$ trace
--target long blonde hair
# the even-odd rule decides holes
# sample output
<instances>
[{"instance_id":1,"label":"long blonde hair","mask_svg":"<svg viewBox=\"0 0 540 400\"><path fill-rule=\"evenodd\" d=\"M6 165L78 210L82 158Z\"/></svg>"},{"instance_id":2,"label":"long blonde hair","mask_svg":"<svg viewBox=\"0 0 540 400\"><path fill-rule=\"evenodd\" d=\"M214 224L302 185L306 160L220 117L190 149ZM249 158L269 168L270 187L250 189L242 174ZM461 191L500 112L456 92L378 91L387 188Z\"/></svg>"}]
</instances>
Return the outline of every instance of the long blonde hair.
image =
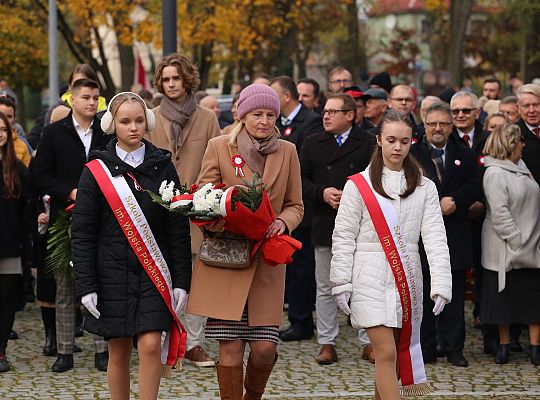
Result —
<instances>
[{"instance_id":1,"label":"long blonde hair","mask_svg":"<svg viewBox=\"0 0 540 400\"><path fill-rule=\"evenodd\" d=\"M508 123L498 127L491 133L487 139L483 150L484 154L503 160L508 159L515 149L517 143L521 138L522 134L519 126L515 124L508 124Z\"/></svg>"}]
</instances>

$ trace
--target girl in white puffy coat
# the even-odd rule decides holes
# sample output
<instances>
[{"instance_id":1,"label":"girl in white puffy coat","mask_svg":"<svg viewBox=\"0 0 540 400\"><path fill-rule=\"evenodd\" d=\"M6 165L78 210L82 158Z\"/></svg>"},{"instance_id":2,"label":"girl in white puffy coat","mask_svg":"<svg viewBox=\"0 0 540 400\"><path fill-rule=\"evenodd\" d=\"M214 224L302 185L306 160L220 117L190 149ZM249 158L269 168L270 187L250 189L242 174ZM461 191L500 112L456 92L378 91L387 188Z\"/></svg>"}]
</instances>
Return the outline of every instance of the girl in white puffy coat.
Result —
<instances>
[{"instance_id":1,"label":"girl in white puffy coat","mask_svg":"<svg viewBox=\"0 0 540 400\"><path fill-rule=\"evenodd\" d=\"M369 212L356 184L350 179L344 187L334 227L330 276L333 287L333 293L340 309L351 316L352 325L356 328L366 328L375 356L375 398L386 400L400 399L397 369L398 350L397 345L401 333L403 312L395 278ZM451 299L451 274L449 253L437 190L434 183L422 175L419 165L409 154L412 137L411 121L406 115L391 110L385 115L370 166L362 174L372 191L385 198L381 201L391 204L400 226L400 244L406 244L410 262L405 263L414 273L415 288L414 295L417 302L415 318L419 333L422 310L422 274L418 249L418 243L421 235L426 251L431 273L431 297L435 302L434 314L438 314ZM420 382L426 382L418 337L418 345L415 353L421 365Z\"/></svg>"}]
</instances>

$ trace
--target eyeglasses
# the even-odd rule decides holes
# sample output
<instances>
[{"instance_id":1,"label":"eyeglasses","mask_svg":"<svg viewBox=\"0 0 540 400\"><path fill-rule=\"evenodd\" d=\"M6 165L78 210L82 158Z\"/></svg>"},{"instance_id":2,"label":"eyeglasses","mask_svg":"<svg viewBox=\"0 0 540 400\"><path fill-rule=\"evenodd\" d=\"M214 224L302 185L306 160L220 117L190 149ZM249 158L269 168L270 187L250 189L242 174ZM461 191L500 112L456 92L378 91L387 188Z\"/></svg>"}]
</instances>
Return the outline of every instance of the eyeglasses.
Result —
<instances>
[{"instance_id":1,"label":"eyeglasses","mask_svg":"<svg viewBox=\"0 0 540 400\"><path fill-rule=\"evenodd\" d=\"M339 79L330 81L332 84L347 84L352 83L352 80L350 79Z\"/></svg>"},{"instance_id":2,"label":"eyeglasses","mask_svg":"<svg viewBox=\"0 0 540 400\"><path fill-rule=\"evenodd\" d=\"M405 102L406 103L412 103L413 101L413 99L411 98L391 98L392 101L397 101L395 102L401 103Z\"/></svg>"},{"instance_id":3,"label":"eyeglasses","mask_svg":"<svg viewBox=\"0 0 540 400\"><path fill-rule=\"evenodd\" d=\"M431 128L436 128L434 127L440 126L441 128L445 128L450 126L451 124L452 126L452 122L443 121L439 122L438 122L432 121L434 122L425 122L425 125Z\"/></svg>"},{"instance_id":4,"label":"eyeglasses","mask_svg":"<svg viewBox=\"0 0 540 400\"><path fill-rule=\"evenodd\" d=\"M464 108L462 109L452 109L451 112L454 116L458 116L461 111L464 115L469 115L474 111L478 109L476 108Z\"/></svg>"},{"instance_id":5,"label":"eyeglasses","mask_svg":"<svg viewBox=\"0 0 540 400\"><path fill-rule=\"evenodd\" d=\"M338 112L342 112L345 113L353 110L343 109L324 109L323 112L323 116L327 114L331 117L336 116L334 115Z\"/></svg>"}]
</instances>

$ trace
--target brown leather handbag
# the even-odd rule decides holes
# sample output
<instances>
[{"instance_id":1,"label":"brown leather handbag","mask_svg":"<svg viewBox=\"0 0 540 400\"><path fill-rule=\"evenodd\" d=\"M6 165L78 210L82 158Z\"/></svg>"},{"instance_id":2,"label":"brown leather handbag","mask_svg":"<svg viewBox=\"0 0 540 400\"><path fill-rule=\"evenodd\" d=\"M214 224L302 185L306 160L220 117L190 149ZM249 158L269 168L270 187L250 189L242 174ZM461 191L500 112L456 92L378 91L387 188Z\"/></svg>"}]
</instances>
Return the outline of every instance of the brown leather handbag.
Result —
<instances>
[{"instance_id":1,"label":"brown leather handbag","mask_svg":"<svg viewBox=\"0 0 540 400\"><path fill-rule=\"evenodd\" d=\"M250 240L236 234L225 231L223 232L217 232L213 233L205 232L204 237L198 255L199 258L205 265L223 268L239 269L249 267L251 261L250 258L251 244Z\"/></svg>"}]
</instances>

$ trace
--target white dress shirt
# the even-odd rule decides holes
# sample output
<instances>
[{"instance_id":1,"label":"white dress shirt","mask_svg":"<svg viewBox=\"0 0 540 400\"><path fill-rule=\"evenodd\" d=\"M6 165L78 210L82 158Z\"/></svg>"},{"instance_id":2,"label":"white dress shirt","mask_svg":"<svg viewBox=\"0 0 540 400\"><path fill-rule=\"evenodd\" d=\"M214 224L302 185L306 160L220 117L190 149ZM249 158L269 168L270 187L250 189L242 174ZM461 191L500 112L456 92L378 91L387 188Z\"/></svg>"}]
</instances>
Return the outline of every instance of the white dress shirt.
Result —
<instances>
[{"instance_id":1,"label":"white dress shirt","mask_svg":"<svg viewBox=\"0 0 540 400\"><path fill-rule=\"evenodd\" d=\"M75 118L75 117L72 113L72 118L75 129L84 146L85 150L86 158L88 158L89 151L91 146L92 136L93 135L92 122L90 125L86 131L85 131Z\"/></svg>"},{"instance_id":2,"label":"white dress shirt","mask_svg":"<svg viewBox=\"0 0 540 400\"><path fill-rule=\"evenodd\" d=\"M463 140L465 134L467 134L469 136L469 140L468 144L471 149L473 146L473 140L475 133L475 129L473 126L473 128L469 133L465 133L461 131L458 128L457 130L459 137Z\"/></svg>"},{"instance_id":3,"label":"white dress shirt","mask_svg":"<svg viewBox=\"0 0 540 400\"><path fill-rule=\"evenodd\" d=\"M115 147L116 153L119 158L126 163L131 166L135 168L141 164L144 160L145 152L145 144L141 142L141 147L134 151L129 153L119 147L117 142Z\"/></svg>"},{"instance_id":4,"label":"white dress shirt","mask_svg":"<svg viewBox=\"0 0 540 400\"><path fill-rule=\"evenodd\" d=\"M287 117L281 116L281 121L283 126L286 126L290 124L294 119L300 110L302 106L302 105L300 102L297 106Z\"/></svg>"}]
</instances>

